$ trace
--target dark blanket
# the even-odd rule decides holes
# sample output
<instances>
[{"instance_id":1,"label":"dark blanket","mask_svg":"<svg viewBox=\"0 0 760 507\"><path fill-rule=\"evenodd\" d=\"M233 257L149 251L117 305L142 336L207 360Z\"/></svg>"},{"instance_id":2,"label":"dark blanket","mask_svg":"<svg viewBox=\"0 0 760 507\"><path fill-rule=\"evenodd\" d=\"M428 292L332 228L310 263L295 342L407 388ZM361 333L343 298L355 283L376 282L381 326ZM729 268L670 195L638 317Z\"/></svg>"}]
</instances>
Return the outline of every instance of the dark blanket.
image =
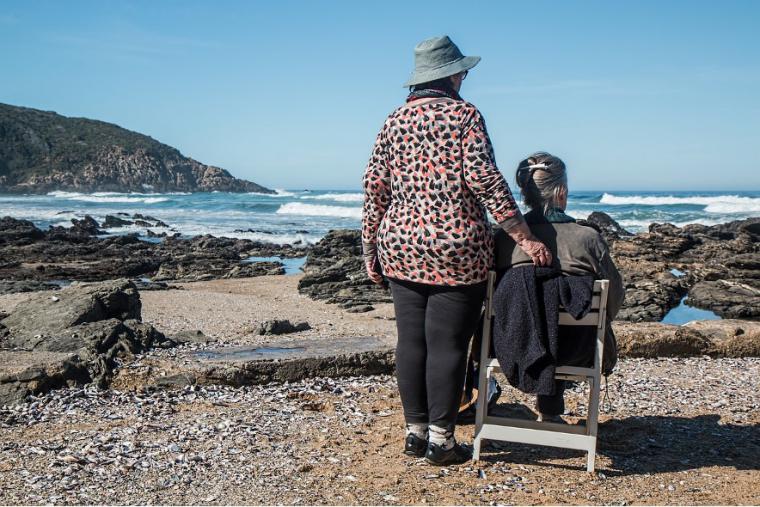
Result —
<instances>
[{"instance_id":1,"label":"dark blanket","mask_svg":"<svg viewBox=\"0 0 760 507\"><path fill-rule=\"evenodd\" d=\"M494 317L493 340L494 351L504 373L511 385L527 393L542 395L555 395L554 376L559 357L559 311L560 305L576 319L584 317L591 307L594 278L590 276L562 276L558 269L530 266L512 268L504 274L495 290L493 303Z\"/></svg>"}]
</instances>

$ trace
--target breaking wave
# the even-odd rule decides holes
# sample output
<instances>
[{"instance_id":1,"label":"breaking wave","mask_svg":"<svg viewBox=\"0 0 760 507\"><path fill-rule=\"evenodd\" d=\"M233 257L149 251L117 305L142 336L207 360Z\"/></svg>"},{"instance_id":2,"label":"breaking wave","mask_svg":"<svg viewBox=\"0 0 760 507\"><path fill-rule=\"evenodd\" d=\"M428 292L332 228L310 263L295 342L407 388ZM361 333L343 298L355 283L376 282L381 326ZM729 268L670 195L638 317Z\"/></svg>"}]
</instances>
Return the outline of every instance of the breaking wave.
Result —
<instances>
[{"instance_id":1,"label":"breaking wave","mask_svg":"<svg viewBox=\"0 0 760 507\"><path fill-rule=\"evenodd\" d=\"M154 204L169 201L169 197L159 197L155 196L165 194L129 194L106 192L100 192L89 194L61 191L55 191L47 194L48 196L75 201L91 202L96 203L133 203ZM187 194L170 194L173 195L189 195Z\"/></svg>"},{"instance_id":2,"label":"breaking wave","mask_svg":"<svg viewBox=\"0 0 760 507\"><path fill-rule=\"evenodd\" d=\"M363 202L365 196L361 193L325 193L327 194L311 195L301 196L302 199L321 200L329 200L337 202Z\"/></svg>"},{"instance_id":3,"label":"breaking wave","mask_svg":"<svg viewBox=\"0 0 760 507\"><path fill-rule=\"evenodd\" d=\"M751 213L760 212L760 198L734 195L700 196L642 196L638 195L626 196L620 196L604 192L599 202L603 204L614 205L666 206L671 205L696 205L705 206L704 211L710 213Z\"/></svg>"},{"instance_id":4,"label":"breaking wave","mask_svg":"<svg viewBox=\"0 0 760 507\"><path fill-rule=\"evenodd\" d=\"M290 202L282 205L276 212L278 214L300 215L309 216L321 216L340 217L360 219L362 215L362 209L358 207L332 206L326 205L309 204L296 202Z\"/></svg>"}]
</instances>

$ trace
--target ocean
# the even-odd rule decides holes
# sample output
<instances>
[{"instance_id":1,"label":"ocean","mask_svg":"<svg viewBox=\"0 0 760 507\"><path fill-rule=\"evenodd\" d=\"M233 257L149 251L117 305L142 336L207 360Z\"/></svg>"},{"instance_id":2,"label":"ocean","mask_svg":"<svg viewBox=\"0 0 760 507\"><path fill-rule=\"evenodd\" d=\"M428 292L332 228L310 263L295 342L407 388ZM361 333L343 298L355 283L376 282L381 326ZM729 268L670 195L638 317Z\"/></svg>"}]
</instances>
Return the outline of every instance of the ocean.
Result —
<instances>
[{"instance_id":1,"label":"ocean","mask_svg":"<svg viewBox=\"0 0 760 507\"><path fill-rule=\"evenodd\" d=\"M244 238L275 243L314 244L329 230L339 228L359 228L363 196L361 191L315 190L278 190L275 195L222 193L168 194L136 193L96 193L54 192L44 195L0 195L0 215L30 220L43 229L50 225L71 225L70 220L88 214L101 222L107 214L125 213L141 213L160 219L185 237L206 234L227 237ZM681 226L691 223L711 225L760 215L760 191L714 192L609 192L586 191L570 193L567 213L577 218L585 218L593 211L604 211L631 232L645 231L652 222L668 222ZM107 230L111 234L135 233L146 234L146 227L130 226ZM166 228L153 228L153 232L166 232Z\"/></svg>"}]
</instances>

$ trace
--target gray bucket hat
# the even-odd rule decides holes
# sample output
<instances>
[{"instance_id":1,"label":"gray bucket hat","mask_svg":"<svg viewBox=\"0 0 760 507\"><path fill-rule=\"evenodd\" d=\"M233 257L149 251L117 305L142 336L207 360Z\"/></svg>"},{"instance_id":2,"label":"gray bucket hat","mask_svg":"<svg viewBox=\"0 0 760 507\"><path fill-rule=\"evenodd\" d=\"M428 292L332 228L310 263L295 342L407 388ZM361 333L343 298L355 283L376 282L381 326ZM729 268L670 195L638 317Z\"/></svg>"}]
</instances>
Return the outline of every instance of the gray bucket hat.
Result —
<instances>
[{"instance_id":1,"label":"gray bucket hat","mask_svg":"<svg viewBox=\"0 0 760 507\"><path fill-rule=\"evenodd\" d=\"M413 74L403 86L407 87L439 79L466 71L477 65L481 58L477 56L464 56L456 45L445 35L440 37L436 37L423 41L416 46L414 51L415 57L415 68Z\"/></svg>"}]
</instances>

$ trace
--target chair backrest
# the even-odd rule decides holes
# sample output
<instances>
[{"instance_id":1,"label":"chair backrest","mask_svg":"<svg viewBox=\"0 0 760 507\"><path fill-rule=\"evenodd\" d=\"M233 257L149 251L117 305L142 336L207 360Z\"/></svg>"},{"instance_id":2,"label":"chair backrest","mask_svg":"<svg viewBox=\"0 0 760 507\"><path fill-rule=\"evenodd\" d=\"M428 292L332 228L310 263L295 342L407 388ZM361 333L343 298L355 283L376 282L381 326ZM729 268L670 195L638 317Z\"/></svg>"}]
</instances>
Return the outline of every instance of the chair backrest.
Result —
<instances>
[{"instance_id":1,"label":"chair backrest","mask_svg":"<svg viewBox=\"0 0 760 507\"><path fill-rule=\"evenodd\" d=\"M596 340L597 344L594 363L594 370L600 371L603 357L604 341L606 321L606 312L609 282L608 280L598 280L594 282L593 289L591 309L585 316L580 319L576 320L562 308L560 308L559 319L559 325L564 326L596 326ZM486 316L489 320L493 315L493 295L495 288L497 277L495 271L490 271L488 278L486 304ZM489 345L489 356L491 351ZM490 320L489 322L489 332L490 330Z\"/></svg>"},{"instance_id":2,"label":"chair backrest","mask_svg":"<svg viewBox=\"0 0 760 507\"><path fill-rule=\"evenodd\" d=\"M594 282L591 309L583 318L576 320L569 314L561 309L559 316L559 324L569 326L603 326L606 315L606 309L607 291L609 282L606 280L598 280Z\"/></svg>"},{"instance_id":3,"label":"chair backrest","mask_svg":"<svg viewBox=\"0 0 760 507\"><path fill-rule=\"evenodd\" d=\"M560 309L559 320L559 325L576 326L595 326L599 329L603 329L606 322L606 311L609 280L598 280L594 282L591 308L587 315L580 319L576 320L562 308ZM496 272L490 271L488 278L486 304L487 302L486 314L489 318L493 316L493 295L497 278Z\"/></svg>"}]
</instances>

